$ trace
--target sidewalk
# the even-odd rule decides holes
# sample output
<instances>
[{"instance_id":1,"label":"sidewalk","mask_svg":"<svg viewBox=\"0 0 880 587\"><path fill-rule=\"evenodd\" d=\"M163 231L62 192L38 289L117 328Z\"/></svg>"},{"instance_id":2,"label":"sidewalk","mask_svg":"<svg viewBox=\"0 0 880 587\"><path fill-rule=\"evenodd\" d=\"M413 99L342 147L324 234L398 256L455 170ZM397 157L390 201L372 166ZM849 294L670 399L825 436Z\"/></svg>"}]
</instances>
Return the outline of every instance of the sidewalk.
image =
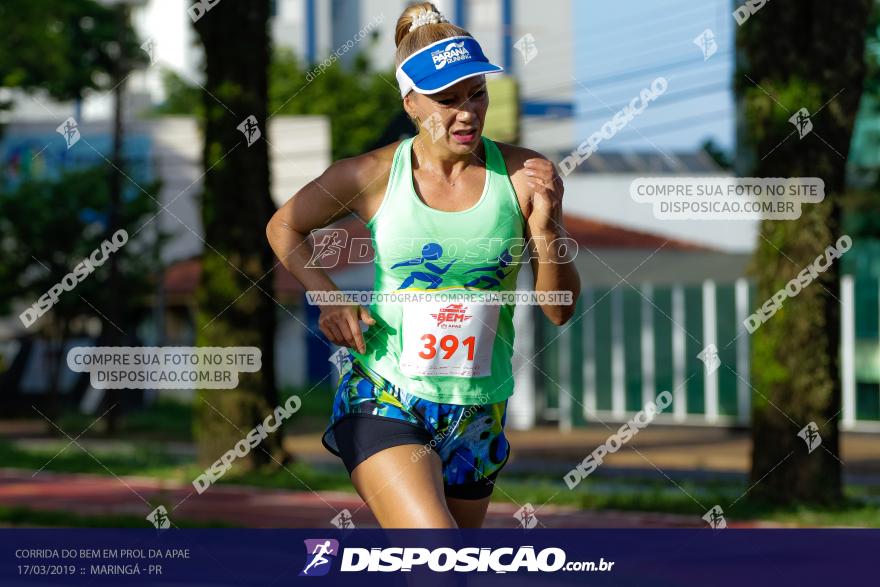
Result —
<instances>
[{"instance_id":1,"label":"sidewalk","mask_svg":"<svg viewBox=\"0 0 880 587\"><path fill-rule=\"evenodd\" d=\"M34 477L27 471L0 469L0 506L10 507L21 506L44 511L63 511L80 515L128 515L145 518L159 503L170 504L168 515L172 522L184 520L200 522L222 521L236 526L262 528L332 527L331 521L340 511L347 509L351 514L354 525L360 528L377 527L375 520L358 495L339 492L296 492L216 485L199 495L191 485L136 477L114 477L62 474L42 472ZM611 511L586 511L546 505L535 512L539 528L635 528L706 527L705 523L697 516ZM491 528L522 528L514 515L520 506L506 503L492 503L484 526ZM730 527L769 527L778 525L760 522L735 523L731 520Z\"/></svg>"}]
</instances>

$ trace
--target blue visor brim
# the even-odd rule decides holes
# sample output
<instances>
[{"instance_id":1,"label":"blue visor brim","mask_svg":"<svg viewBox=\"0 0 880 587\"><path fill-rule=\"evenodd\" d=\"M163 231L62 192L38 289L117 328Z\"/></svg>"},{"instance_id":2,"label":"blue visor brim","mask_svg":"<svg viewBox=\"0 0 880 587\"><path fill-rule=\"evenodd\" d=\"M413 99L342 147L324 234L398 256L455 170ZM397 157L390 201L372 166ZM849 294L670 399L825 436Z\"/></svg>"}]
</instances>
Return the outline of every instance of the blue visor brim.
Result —
<instances>
[{"instance_id":1,"label":"blue visor brim","mask_svg":"<svg viewBox=\"0 0 880 587\"><path fill-rule=\"evenodd\" d=\"M504 68L490 63L470 61L449 66L445 69L414 85L413 89L418 92L424 94L430 94L437 93L463 80L480 75L501 72Z\"/></svg>"},{"instance_id":2,"label":"blue visor brim","mask_svg":"<svg viewBox=\"0 0 880 587\"><path fill-rule=\"evenodd\" d=\"M413 90L423 94L431 94L439 92L463 80L480 75L503 72L503 68L489 62L477 41L471 37L457 36L443 39L427 46L418 51L405 60L397 69L396 75L402 96Z\"/></svg>"}]
</instances>

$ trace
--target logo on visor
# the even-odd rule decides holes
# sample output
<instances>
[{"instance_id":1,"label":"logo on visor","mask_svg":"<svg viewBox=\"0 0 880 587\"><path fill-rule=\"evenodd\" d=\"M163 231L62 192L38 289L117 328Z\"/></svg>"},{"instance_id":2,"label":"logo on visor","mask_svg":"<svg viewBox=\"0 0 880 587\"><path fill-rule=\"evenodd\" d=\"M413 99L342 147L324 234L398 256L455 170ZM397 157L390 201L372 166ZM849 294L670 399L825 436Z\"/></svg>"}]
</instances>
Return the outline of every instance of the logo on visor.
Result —
<instances>
[{"instance_id":1,"label":"logo on visor","mask_svg":"<svg viewBox=\"0 0 880 587\"><path fill-rule=\"evenodd\" d=\"M471 54L464 46L464 41L450 43L444 48L432 52L431 56L436 70L440 70L448 64L471 59Z\"/></svg>"}]
</instances>

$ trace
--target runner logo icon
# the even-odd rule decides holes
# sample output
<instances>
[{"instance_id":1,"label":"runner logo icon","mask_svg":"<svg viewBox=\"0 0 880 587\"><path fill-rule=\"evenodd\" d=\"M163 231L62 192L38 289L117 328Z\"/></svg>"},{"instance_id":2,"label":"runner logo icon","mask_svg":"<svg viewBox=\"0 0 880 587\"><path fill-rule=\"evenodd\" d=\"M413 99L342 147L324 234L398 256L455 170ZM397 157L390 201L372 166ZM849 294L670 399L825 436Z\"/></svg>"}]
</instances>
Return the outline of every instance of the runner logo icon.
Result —
<instances>
[{"instance_id":1,"label":"runner logo icon","mask_svg":"<svg viewBox=\"0 0 880 587\"><path fill-rule=\"evenodd\" d=\"M299 576L322 576L327 574L331 567L331 561L339 554L339 544L337 540L331 539L304 539L307 555L307 559L304 567Z\"/></svg>"}]
</instances>

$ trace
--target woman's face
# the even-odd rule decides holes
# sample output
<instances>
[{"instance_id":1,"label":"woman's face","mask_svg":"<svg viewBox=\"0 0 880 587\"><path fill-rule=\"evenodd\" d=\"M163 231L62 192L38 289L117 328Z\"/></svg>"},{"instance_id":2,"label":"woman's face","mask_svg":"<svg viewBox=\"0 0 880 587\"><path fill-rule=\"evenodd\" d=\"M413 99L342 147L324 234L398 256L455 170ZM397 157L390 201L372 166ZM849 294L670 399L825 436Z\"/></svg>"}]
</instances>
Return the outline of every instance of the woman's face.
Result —
<instances>
[{"instance_id":1,"label":"woman's face","mask_svg":"<svg viewBox=\"0 0 880 587\"><path fill-rule=\"evenodd\" d=\"M484 75L466 79L436 94L425 95L412 91L404 99L404 107L409 115L419 120L421 124L420 133L427 135L435 145L446 147L451 152L461 154L470 153L479 145L489 101Z\"/></svg>"}]
</instances>

